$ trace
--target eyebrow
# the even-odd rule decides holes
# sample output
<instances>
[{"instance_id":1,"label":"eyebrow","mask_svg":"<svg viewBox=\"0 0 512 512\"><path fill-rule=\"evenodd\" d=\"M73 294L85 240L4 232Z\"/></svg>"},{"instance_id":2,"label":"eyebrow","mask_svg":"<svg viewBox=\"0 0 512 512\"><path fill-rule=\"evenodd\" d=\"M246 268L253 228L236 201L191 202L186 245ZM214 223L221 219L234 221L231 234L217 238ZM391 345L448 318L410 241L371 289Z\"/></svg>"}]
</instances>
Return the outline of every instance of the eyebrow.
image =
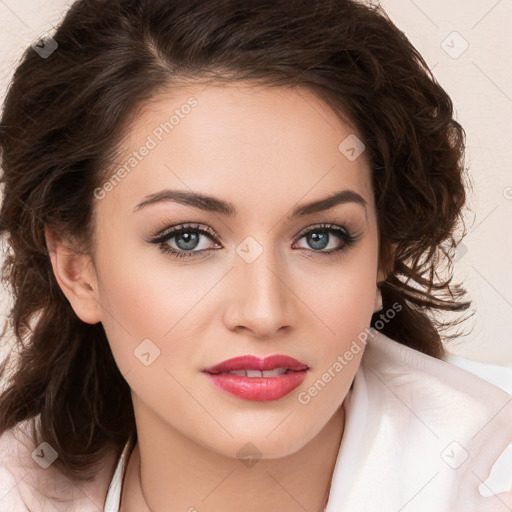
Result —
<instances>
[{"instance_id":1,"label":"eyebrow","mask_svg":"<svg viewBox=\"0 0 512 512\"><path fill-rule=\"evenodd\" d=\"M233 204L214 197L198 193L181 190L166 189L159 192L148 195L134 209L135 212L154 204L162 202L170 201L200 209L205 211L212 212L231 217L235 216L237 212ZM354 191L349 189L345 189L337 192L325 198L297 206L292 211L287 217L290 220L330 209L338 205L348 203L355 203L361 205L366 210L367 202L361 195Z\"/></svg>"}]
</instances>

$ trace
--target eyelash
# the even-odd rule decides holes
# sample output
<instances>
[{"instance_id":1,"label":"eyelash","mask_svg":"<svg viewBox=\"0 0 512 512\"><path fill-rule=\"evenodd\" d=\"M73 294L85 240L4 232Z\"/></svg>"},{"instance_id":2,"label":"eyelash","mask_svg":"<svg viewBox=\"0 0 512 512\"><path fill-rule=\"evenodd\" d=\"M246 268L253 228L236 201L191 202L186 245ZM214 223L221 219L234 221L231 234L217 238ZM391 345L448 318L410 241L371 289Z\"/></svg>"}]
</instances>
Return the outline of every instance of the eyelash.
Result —
<instances>
[{"instance_id":1,"label":"eyelash","mask_svg":"<svg viewBox=\"0 0 512 512\"><path fill-rule=\"evenodd\" d=\"M158 244L162 253L167 254L177 259L186 257L197 258L202 253L217 249L192 250L188 251L184 250L177 250L170 248L166 242L180 234L187 232L199 233L218 243L214 234L209 228L201 229L200 224L187 224L173 227L166 230L162 233L153 238L149 238L148 242L152 244ZM330 224L319 224L307 229L299 234L297 240L301 239L312 232L330 233L334 234L344 242L340 248L328 251L315 250L310 249L311 252L329 256L341 256L343 252L349 248L359 240L360 234L351 234L346 228Z\"/></svg>"}]
</instances>

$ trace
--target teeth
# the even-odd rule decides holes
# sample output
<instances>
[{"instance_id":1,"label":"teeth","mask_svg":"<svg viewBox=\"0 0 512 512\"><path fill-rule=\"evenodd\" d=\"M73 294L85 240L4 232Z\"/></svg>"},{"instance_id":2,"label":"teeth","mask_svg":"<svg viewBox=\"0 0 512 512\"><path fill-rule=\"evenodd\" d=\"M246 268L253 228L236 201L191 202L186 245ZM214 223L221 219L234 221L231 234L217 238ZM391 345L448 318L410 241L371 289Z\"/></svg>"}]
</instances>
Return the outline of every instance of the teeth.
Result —
<instances>
[{"instance_id":1,"label":"teeth","mask_svg":"<svg viewBox=\"0 0 512 512\"><path fill-rule=\"evenodd\" d=\"M277 369L264 371L262 372L263 376L264 377L276 377L282 375L287 372L287 368L275 368Z\"/></svg>"},{"instance_id":2,"label":"teeth","mask_svg":"<svg viewBox=\"0 0 512 512\"><path fill-rule=\"evenodd\" d=\"M228 372L227 373L231 375L235 375L245 377L246 375L246 371L244 370L237 370Z\"/></svg>"},{"instance_id":3,"label":"teeth","mask_svg":"<svg viewBox=\"0 0 512 512\"><path fill-rule=\"evenodd\" d=\"M261 377L263 376L263 372L261 371L249 369L246 370L246 376L249 377Z\"/></svg>"},{"instance_id":4,"label":"teeth","mask_svg":"<svg viewBox=\"0 0 512 512\"><path fill-rule=\"evenodd\" d=\"M226 374L252 378L255 377L277 377L286 373L289 370L286 368L275 368L277 369L263 371L248 369L237 370L226 372L222 372L222 374Z\"/></svg>"}]
</instances>

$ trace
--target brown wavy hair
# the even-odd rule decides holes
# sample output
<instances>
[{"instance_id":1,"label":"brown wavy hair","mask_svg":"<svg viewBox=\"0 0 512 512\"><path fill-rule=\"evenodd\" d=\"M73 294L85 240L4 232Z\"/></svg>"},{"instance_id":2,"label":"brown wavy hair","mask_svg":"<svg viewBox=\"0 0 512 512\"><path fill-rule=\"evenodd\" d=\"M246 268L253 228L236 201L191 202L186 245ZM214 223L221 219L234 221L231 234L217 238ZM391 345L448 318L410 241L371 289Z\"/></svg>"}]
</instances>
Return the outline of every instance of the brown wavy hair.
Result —
<instances>
[{"instance_id":1,"label":"brown wavy hair","mask_svg":"<svg viewBox=\"0 0 512 512\"><path fill-rule=\"evenodd\" d=\"M40 423L34 435L50 444L60 455L54 464L66 474L82 481L91 478L90 468L113 446L118 455L136 429L129 387L117 367L101 323L90 325L79 320L55 280L44 236L45 228L76 240L76 250L92 252L94 228L94 190L110 176L122 142L141 107L165 89L196 83L249 81L271 87L301 87L313 92L362 137L371 165L379 232L380 261L389 274L380 284L384 311L399 302L402 311L379 330L396 341L435 357L443 357L442 331L449 324L437 318L435 312L460 312L471 306L461 285L451 284L456 229L464 221L461 212L466 200L464 180L465 131L453 117L453 103L434 77L422 57L379 6L350 0L186 0L76 0L53 35L59 47L45 59L28 47L9 86L0 125L3 200L0 213L0 229L7 243L2 278L10 286L14 303L7 319L20 354L0 399L0 433L40 413ZM377 312L370 323L374 328L380 317ZM0 377L10 360L9 355L2 364ZM2 338L7 347L6 325ZM438 272L446 264L443 277Z\"/></svg>"}]
</instances>

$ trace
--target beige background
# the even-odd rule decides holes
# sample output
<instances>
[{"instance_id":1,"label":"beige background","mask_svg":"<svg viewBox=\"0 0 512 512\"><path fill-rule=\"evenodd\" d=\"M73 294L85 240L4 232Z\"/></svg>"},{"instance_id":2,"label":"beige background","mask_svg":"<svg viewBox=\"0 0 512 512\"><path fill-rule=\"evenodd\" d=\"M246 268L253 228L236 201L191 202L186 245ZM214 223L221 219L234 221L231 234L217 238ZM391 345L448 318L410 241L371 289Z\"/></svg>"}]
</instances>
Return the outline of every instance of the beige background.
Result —
<instances>
[{"instance_id":1,"label":"beige background","mask_svg":"<svg viewBox=\"0 0 512 512\"><path fill-rule=\"evenodd\" d=\"M512 0L383 0L381 4L396 24L405 32L454 101L457 118L467 132L467 162L475 187L469 203L472 212L468 217L469 232L456 263L456 279L465 282L478 312L462 327L472 333L450 346L452 354L477 361L508 366L500 373L503 386L508 387L512 381L512 276L510 268L512 248L512 174L510 164L512 160L512 74L508 49L512 46ZM0 100L2 100L12 73L25 47L35 42L45 33L51 33L72 1L52 0L0 0ZM478 373L478 368L495 373L495 367L470 364L467 368ZM7 298L5 292L0 297L0 313L5 316L7 309Z\"/></svg>"}]
</instances>

